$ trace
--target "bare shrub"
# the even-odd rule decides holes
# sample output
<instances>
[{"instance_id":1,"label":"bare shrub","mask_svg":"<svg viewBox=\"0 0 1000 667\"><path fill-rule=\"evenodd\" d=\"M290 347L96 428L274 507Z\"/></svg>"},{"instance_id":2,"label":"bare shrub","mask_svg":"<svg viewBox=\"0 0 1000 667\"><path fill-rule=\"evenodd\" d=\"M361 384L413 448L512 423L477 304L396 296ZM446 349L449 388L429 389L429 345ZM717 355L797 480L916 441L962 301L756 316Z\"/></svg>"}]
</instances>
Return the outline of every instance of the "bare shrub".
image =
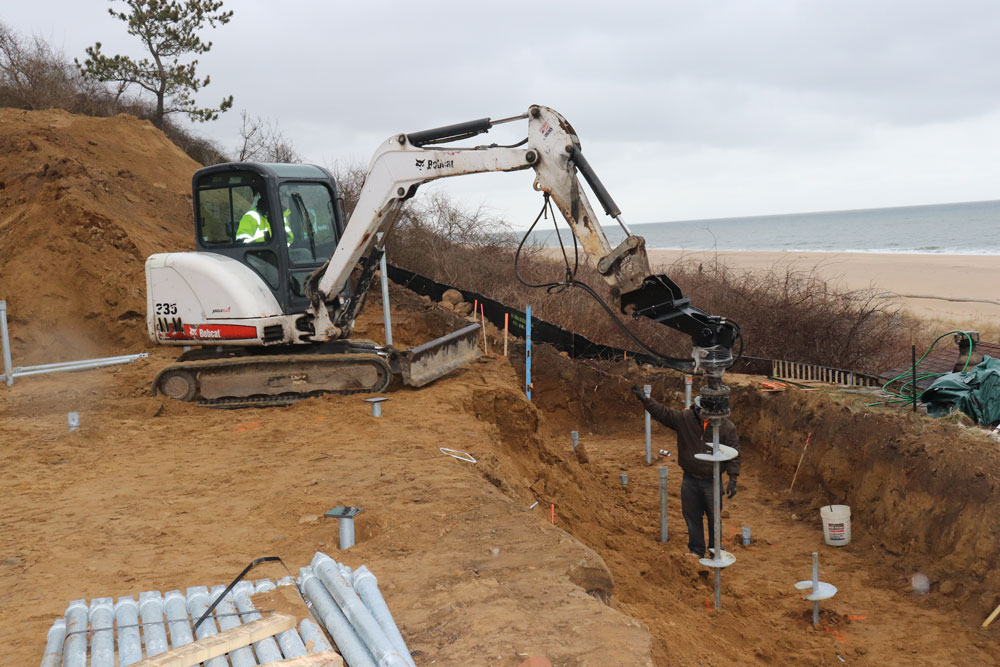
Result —
<instances>
[{"instance_id":1,"label":"bare shrub","mask_svg":"<svg viewBox=\"0 0 1000 667\"><path fill-rule=\"evenodd\" d=\"M36 36L29 40L21 37L5 24L0 23L0 105L25 109L40 109L59 108L70 109L76 105L82 79L61 53L52 49L45 41Z\"/></svg>"},{"instance_id":2,"label":"bare shrub","mask_svg":"<svg viewBox=\"0 0 1000 667\"><path fill-rule=\"evenodd\" d=\"M749 354L766 358L785 359L874 373L899 360L916 328L916 322L902 313L897 305L879 297L877 290L839 290L814 270L804 271L775 267L765 271L735 270L716 264L706 271L702 265L690 262L671 265L668 272L700 308L727 316L741 325Z\"/></svg>"},{"instance_id":3,"label":"bare shrub","mask_svg":"<svg viewBox=\"0 0 1000 667\"><path fill-rule=\"evenodd\" d=\"M289 163L298 163L302 161L291 141L278 128L275 122L258 116L250 116L244 109L241 113L240 142L235 151L235 160L240 161L251 161Z\"/></svg>"},{"instance_id":4,"label":"bare shrub","mask_svg":"<svg viewBox=\"0 0 1000 667\"><path fill-rule=\"evenodd\" d=\"M798 361L874 373L901 361L908 353L910 339L919 332L916 321L900 313L898 307L878 297L875 290L840 291L814 271L795 271L778 267L758 272L733 270L716 262L708 267L688 260L654 271L668 274L700 310L727 317L741 325L747 355ZM514 233L506 222L480 209L465 209L444 194L409 201L386 245L389 262L462 289L475 291L522 311L530 303L534 315L603 344L635 350L642 349L591 296L581 289L535 289L525 286L514 273L515 252L522 233ZM518 261L520 277L531 284L559 282L578 264L574 279L590 286L606 304L614 304L609 287L581 250L574 254L571 232L563 227L562 235L568 244L564 254L525 243ZM687 357L692 344L687 336L649 320L629 320L613 305L611 311L639 341L661 354ZM346 168L335 168L348 211L353 210L364 179L364 170L356 164Z\"/></svg>"}]
</instances>

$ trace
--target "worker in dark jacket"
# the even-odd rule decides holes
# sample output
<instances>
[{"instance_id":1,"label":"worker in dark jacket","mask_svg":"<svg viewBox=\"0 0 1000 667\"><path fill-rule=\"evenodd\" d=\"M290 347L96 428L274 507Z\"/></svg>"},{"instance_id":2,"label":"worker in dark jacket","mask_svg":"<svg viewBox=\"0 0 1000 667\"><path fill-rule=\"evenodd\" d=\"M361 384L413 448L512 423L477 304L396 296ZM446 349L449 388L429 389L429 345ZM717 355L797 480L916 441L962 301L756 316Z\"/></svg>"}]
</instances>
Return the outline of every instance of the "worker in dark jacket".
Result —
<instances>
[{"instance_id":1,"label":"worker in dark jacket","mask_svg":"<svg viewBox=\"0 0 1000 667\"><path fill-rule=\"evenodd\" d=\"M695 459L695 453L712 453L712 426L709 420L702 418L698 398L690 409L678 410L664 405L647 396L639 386L632 386L633 392L653 418L676 432L678 462L684 472L681 490L682 513L686 522L689 536L688 545L689 552L701 558L705 556L706 550L702 516L707 516L709 540L709 549L714 549L714 517L713 462ZM724 493L731 499L737 493L737 480L740 470L740 456L721 464L720 473L724 467L729 479ZM738 435L735 425L728 419L723 419L720 428L720 443L739 450Z\"/></svg>"}]
</instances>

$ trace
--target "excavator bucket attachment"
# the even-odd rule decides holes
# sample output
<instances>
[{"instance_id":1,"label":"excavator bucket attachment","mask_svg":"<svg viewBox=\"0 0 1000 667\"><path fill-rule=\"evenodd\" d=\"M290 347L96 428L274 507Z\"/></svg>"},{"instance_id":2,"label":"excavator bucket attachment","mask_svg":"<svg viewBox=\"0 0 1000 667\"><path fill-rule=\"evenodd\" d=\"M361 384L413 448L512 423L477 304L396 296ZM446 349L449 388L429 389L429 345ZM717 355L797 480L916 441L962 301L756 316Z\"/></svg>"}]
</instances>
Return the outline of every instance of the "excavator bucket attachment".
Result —
<instances>
[{"instance_id":1,"label":"excavator bucket attachment","mask_svg":"<svg viewBox=\"0 0 1000 667\"><path fill-rule=\"evenodd\" d=\"M393 353L390 358L390 365L393 371L401 376L405 384L415 387L420 387L456 369L469 363L480 356L478 344L480 325L476 323L424 344L405 351Z\"/></svg>"}]
</instances>

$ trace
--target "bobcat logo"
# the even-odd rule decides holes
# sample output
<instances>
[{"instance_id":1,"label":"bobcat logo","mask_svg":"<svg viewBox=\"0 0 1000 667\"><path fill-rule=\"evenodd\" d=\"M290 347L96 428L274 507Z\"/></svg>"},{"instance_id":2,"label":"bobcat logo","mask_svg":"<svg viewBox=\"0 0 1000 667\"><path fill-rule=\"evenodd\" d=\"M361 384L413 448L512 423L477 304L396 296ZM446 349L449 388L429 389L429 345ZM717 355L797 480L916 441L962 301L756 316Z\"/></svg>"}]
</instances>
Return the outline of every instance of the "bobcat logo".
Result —
<instances>
[{"instance_id":1,"label":"bobcat logo","mask_svg":"<svg viewBox=\"0 0 1000 667\"><path fill-rule=\"evenodd\" d=\"M425 163L426 159L416 159L415 164L416 168L424 168Z\"/></svg>"}]
</instances>

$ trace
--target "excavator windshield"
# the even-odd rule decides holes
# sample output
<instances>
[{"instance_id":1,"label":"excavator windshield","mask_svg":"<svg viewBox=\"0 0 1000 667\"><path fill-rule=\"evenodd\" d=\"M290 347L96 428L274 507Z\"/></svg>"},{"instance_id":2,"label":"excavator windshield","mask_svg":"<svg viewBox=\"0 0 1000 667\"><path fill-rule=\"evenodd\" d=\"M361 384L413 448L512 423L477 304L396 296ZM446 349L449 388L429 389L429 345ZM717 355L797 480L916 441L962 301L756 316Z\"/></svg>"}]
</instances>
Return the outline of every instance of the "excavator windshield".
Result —
<instances>
[{"instance_id":1,"label":"excavator windshield","mask_svg":"<svg viewBox=\"0 0 1000 667\"><path fill-rule=\"evenodd\" d=\"M279 190L282 208L286 218L286 224L290 230L294 240L288 247L290 263L294 266L322 263L330 257L336 245L336 230L333 203L329 190L321 183L286 183L281 184Z\"/></svg>"}]
</instances>

